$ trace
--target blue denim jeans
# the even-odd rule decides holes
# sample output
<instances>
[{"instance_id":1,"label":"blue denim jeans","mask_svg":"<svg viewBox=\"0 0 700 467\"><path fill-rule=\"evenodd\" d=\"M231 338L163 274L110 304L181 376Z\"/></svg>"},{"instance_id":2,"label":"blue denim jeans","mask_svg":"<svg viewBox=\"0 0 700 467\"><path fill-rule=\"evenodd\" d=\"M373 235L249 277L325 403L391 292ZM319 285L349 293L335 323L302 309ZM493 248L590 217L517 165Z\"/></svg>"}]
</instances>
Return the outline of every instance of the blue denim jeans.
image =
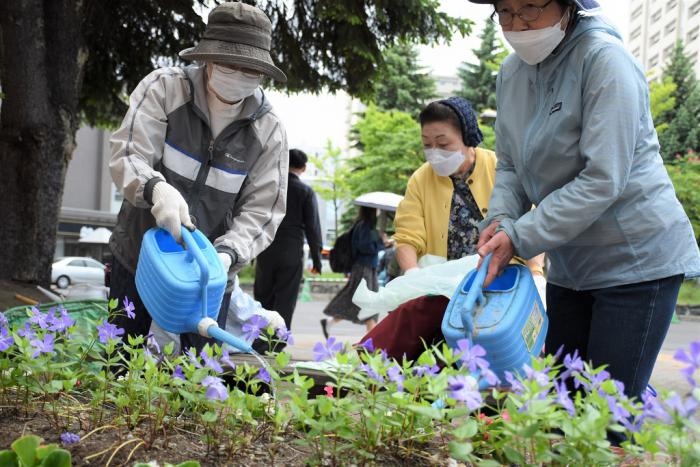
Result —
<instances>
[{"instance_id":1,"label":"blue denim jeans","mask_svg":"<svg viewBox=\"0 0 700 467\"><path fill-rule=\"evenodd\" d=\"M640 397L647 385L674 313L679 290L683 280L683 274L662 279L606 288L582 291L576 291L551 284L547 284L547 312L549 319L549 327L546 339L547 353L554 353L563 345L564 355L578 350L582 358L597 367L605 364L612 377L622 382L629 397Z\"/></svg>"}]
</instances>

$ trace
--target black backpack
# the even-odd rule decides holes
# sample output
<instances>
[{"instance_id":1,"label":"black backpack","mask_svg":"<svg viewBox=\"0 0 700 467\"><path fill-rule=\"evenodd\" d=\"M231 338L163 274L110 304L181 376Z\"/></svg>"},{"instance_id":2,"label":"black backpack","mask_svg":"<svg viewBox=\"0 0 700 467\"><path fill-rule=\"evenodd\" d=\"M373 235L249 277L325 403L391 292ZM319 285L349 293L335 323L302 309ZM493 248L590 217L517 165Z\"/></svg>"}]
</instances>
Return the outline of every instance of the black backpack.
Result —
<instances>
[{"instance_id":1,"label":"black backpack","mask_svg":"<svg viewBox=\"0 0 700 467\"><path fill-rule=\"evenodd\" d=\"M347 273L351 272L354 258L352 252L352 233L355 226L353 225L351 229L340 235L336 240L334 246L329 253L329 263L332 271L338 273Z\"/></svg>"}]
</instances>

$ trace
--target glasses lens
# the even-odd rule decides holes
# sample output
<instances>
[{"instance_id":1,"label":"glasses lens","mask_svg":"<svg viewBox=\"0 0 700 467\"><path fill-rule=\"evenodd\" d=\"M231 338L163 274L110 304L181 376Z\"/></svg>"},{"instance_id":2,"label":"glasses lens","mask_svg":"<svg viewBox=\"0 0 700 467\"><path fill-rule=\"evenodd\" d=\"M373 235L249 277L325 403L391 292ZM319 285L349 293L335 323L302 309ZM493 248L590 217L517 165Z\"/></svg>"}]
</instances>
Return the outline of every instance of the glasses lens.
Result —
<instances>
[{"instance_id":1,"label":"glasses lens","mask_svg":"<svg viewBox=\"0 0 700 467\"><path fill-rule=\"evenodd\" d=\"M496 12L498 19L499 24L502 26L507 26L511 24L513 19L513 14L510 12L505 11L501 12Z\"/></svg>"},{"instance_id":2,"label":"glasses lens","mask_svg":"<svg viewBox=\"0 0 700 467\"><path fill-rule=\"evenodd\" d=\"M542 9L538 7L534 6L524 6L520 11L520 18L524 21L536 21L539 17L541 13Z\"/></svg>"}]
</instances>

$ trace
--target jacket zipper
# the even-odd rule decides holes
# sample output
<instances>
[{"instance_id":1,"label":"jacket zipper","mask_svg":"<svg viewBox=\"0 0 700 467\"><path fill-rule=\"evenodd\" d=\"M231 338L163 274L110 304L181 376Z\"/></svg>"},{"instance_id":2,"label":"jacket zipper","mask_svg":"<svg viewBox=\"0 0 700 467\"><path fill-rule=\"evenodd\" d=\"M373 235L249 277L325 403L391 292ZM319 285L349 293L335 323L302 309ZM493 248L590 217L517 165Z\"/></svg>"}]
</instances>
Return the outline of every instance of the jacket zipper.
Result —
<instances>
[{"instance_id":1,"label":"jacket zipper","mask_svg":"<svg viewBox=\"0 0 700 467\"><path fill-rule=\"evenodd\" d=\"M206 161L202 163L199 170L188 200L188 206L190 206L190 212L197 220L199 212L199 202L202 187L206 181L213 159L214 139L210 139L208 149L208 157Z\"/></svg>"}]
</instances>

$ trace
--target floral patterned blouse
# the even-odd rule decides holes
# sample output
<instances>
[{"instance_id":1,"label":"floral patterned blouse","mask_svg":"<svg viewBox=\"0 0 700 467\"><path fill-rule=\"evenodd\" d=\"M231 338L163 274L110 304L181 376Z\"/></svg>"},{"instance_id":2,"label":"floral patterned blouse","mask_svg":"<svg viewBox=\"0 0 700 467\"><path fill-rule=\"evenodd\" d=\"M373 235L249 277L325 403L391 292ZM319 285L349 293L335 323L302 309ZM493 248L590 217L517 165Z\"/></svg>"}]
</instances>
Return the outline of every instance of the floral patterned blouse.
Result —
<instances>
[{"instance_id":1,"label":"floral patterned blouse","mask_svg":"<svg viewBox=\"0 0 700 467\"><path fill-rule=\"evenodd\" d=\"M469 188L467 181L471 173L471 171L462 176L450 176L454 187L451 205L448 233L447 255L449 260L459 259L468 255L476 254L479 235L478 225L483 220L483 216Z\"/></svg>"}]
</instances>

